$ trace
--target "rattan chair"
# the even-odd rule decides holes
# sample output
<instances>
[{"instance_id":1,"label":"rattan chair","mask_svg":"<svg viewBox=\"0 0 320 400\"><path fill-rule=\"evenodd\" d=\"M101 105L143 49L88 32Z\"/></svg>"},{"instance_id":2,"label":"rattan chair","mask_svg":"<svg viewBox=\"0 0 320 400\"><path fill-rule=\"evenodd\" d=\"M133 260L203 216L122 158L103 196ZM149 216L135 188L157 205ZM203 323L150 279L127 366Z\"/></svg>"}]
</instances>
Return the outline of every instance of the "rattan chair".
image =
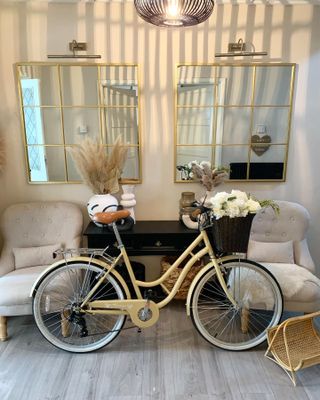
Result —
<instances>
[{"instance_id":1,"label":"rattan chair","mask_svg":"<svg viewBox=\"0 0 320 400\"><path fill-rule=\"evenodd\" d=\"M314 318L320 316L320 311L306 315L290 318L273 328L269 329L268 334L268 347L265 356L273 361L283 368L296 387L296 381L295 372L301 369L315 365L320 363L320 335L314 325Z\"/></svg>"}]
</instances>

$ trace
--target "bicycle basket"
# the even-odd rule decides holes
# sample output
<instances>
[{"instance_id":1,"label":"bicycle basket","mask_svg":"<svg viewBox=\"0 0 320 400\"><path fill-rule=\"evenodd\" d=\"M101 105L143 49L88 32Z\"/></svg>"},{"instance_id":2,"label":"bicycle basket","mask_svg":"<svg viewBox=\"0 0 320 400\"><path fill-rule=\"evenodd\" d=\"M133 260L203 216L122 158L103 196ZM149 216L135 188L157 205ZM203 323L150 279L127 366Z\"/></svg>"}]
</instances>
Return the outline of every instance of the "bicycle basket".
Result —
<instances>
[{"instance_id":1,"label":"bicycle basket","mask_svg":"<svg viewBox=\"0 0 320 400\"><path fill-rule=\"evenodd\" d=\"M247 251L251 227L253 218L254 218L255 214L249 214L245 217L239 217L231 218L226 216L219 219L214 219L212 222L212 235L210 235L210 238L214 247L216 251L223 253L230 253L234 252L239 253L246 253Z\"/></svg>"}]
</instances>

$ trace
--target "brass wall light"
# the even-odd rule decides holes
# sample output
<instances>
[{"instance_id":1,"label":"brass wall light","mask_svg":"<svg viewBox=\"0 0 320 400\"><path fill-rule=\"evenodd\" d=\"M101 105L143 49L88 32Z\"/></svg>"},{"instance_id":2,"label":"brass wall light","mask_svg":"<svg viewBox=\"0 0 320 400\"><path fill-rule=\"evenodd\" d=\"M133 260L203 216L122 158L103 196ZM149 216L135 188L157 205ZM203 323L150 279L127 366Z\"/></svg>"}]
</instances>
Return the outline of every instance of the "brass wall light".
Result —
<instances>
[{"instance_id":1,"label":"brass wall light","mask_svg":"<svg viewBox=\"0 0 320 400\"><path fill-rule=\"evenodd\" d=\"M268 54L266 51L256 52L253 45L250 46L254 48L252 49L254 50L248 51L248 44L247 44L240 38L237 42L228 44L228 52L224 53L217 53L216 52L215 57L227 57L248 56L264 56Z\"/></svg>"},{"instance_id":2,"label":"brass wall light","mask_svg":"<svg viewBox=\"0 0 320 400\"><path fill-rule=\"evenodd\" d=\"M87 49L87 43L85 42L77 42L75 39L71 41L73 42L69 42L69 50L73 53L69 54L60 54L62 55L56 54L50 54L46 56L49 58L77 58L92 59L101 58L101 55L97 55L79 54L76 52L81 51L86 51Z\"/></svg>"}]
</instances>

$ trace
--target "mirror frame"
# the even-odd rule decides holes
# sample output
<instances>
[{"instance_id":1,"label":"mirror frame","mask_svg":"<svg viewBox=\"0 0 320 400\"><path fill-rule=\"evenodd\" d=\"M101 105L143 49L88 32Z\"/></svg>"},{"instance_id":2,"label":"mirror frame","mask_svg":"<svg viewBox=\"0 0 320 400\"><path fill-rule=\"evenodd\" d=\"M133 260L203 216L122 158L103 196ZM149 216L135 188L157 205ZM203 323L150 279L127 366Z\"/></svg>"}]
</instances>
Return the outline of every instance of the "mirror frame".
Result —
<instances>
[{"instance_id":1,"label":"mirror frame","mask_svg":"<svg viewBox=\"0 0 320 400\"><path fill-rule=\"evenodd\" d=\"M137 114L138 123L137 128L138 144L129 144L127 148L136 148L138 156L138 178L128 178L120 179L121 184L142 184L142 170L141 129L142 122L141 115L141 85L140 64L136 63L106 63L84 62L21 62L14 63L15 69L16 86L18 91L20 114L20 120L23 139L27 175L29 184L82 184L83 180L72 180L68 178L67 148L77 146L77 144L67 144L65 138L65 131L63 121L63 117L61 117L61 131L63 140L63 144L38 145L46 147L59 147L63 148L64 158L64 162L65 180L57 181L32 181L31 178L28 154L28 148L25 123L21 81L19 68L25 66L35 66L39 67L43 66L56 67L58 76L59 105L49 107L61 110L65 107L62 102L61 75L61 67L72 67L76 66L85 67L97 67L98 73L98 77L100 78L101 67L136 67L136 76L138 92ZM95 106L99 111L99 143L102 143L102 113L103 109L115 106L103 105L101 101L101 93L99 88L98 99L99 104ZM74 106L65 106L68 108L80 108L75 104ZM106 149L111 145L105 145ZM41 105L38 108L46 107ZM85 109L86 106L79 106ZM93 108L91 105L87 108ZM129 106L127 108L133 108Z\"/></svg>"},{"instance_id":2,"label":"mirror frame","mask_svg":"<svg viewBox=\"0 0 320 400\"><path fill-rule=\"evenodd\" d=\"M193 183L197 180L182 180L177 178L177 160L178 156L177 151L179 146L186 146L178 143L178 108L179 110L178 99L179 67L252 67L253 69L251 100L251 104L245 106L250 108L250 129L249 142L243 146L248 146L248 152L252 144L251 138L253 134L253 112L255 108L260 106L254 104L254 99L256 84L256 71L257 67L291 67L291 74L289 92L289 104L283 105L263 105L268 107L281 108L288 107L288 119L287 140L282 143L273 144L285 146L285 153L283 163L283 170L282 179L249 179L250 167L250 157L248 154L246 179L227 179L227 182L282 182L286 181L287 166L291 127L294 90L296 71L296 63L268 62L245 62L239 61L227 62L203 63L192 63L182 62L176 64L174 84L174 183ZM238 146L235 144L219 144L220 147L227 146ZM212 148L216 146L216 142L210 144L204 145ZM214 98L214 103L211 107L215 109L218 106ZM244 105L231 105L231 107L244 107ZM215 72L213 78L217 77Z\"/></svg>"}]
</instances>

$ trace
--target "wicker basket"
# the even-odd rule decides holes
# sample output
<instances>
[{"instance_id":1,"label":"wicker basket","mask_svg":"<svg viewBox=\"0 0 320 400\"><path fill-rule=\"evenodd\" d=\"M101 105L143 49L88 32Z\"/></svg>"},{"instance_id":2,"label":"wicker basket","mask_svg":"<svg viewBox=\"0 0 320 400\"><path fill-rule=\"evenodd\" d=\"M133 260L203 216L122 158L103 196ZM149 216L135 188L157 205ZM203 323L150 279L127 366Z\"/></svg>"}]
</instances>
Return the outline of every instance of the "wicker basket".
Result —
<instances>
[{"instance_id":1,"label":"wicker basket","mask_svg":"<svg viewBox=\"0 0 320 400\"><path fill-rule=\"evenodd\" d=\"M190 286L194 278L203 266L203 261L201 260L194 264L188 273L181 286L174 298L177 299L184 300L187 298L187 294ZM170 292L182 271L184 266L186 262L185 262L173 271L169 276L163 283ZM177 258L173 256L166 256L161 259L161 271L163 275L171 266L175 262Z\"/></svg>"},{"instance_id":2,"label":"wicker basket","mask_svg":"<svg viewBox=\"0 0 320 400\"><path fill-rule=\"evenodd\" d=\"M213 221L212 232L212 237L210 234L210 237L213 243L212 243L216 251L223 253L230 253L235 252L242 253L246 253L247 251L252 221L255 215L256 214L249 214L245 217L235 217L237 218L224 217Z\"/></svg>"}]
</instances>

